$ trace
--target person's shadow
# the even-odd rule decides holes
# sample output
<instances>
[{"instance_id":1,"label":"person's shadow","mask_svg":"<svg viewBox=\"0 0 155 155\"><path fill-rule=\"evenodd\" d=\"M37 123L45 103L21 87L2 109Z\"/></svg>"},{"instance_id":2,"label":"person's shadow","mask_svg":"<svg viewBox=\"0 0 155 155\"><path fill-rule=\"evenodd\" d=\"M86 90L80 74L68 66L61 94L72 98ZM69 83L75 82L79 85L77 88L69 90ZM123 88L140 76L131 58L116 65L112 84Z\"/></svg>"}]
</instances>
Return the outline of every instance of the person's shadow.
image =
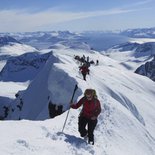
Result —
<instances>
[{"instance_id":1,"label":"person's shadow","mask_svg":"<svg viewBox=\"0 0 155 155\"><path fill-rule=\"evenodd\" d=\"M79 137L77 137L73 135L66 134L62 132L58 132L57 135L65 135L66 140L65 138L65 140L66 142L71 144L77 147L78 149L80 147L81 149L81 145L86 146L83 144L87 144L87 142L83 139Z\"/></svg>"}]
</instances>

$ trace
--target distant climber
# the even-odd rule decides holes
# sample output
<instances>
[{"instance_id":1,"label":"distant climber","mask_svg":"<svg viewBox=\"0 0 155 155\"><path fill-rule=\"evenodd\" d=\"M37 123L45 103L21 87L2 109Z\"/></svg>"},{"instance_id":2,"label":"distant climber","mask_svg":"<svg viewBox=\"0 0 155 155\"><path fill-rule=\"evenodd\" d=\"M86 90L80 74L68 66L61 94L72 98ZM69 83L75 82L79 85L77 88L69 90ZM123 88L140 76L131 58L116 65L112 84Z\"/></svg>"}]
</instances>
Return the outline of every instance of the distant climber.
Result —
<instances>
[{"instance_id":1,"label":"distant climber","mask_svg":"<svg viewBox=\"0 0 155 155\"><path fill-rule=\"evenodd\" d=\"M78 130L80 133L81 137L84 137L84 140L87 136L88 138L88 143L94 145L94 133L93 133L95 128L97 124L97 118L101 111L100 101L97 99L96 92L94 89L86 89L84 95L76 104L72 103L71 104L71 108L76 109L83 105L83 107L80 114L79 119L78 126ZM87 130L86 127L86 126L88 126Z\"/></svg>"},{"instance_id":2,"label":"distant climber","mask_svg":"<svg viewBox=\"0 0 155 155\"><path fill-rule=\"evenodd\" d=\"M99 60L96 60L96 65L99 65Z\"/></svg>"},{"instance_id":3,"label":"distant climber","mask_svg":"<svg viewBox=\"0 0 155 155\"><path fill-rule=\"evenodd\" d=\"M83 65L79 67L79 69L81 72L83 76L83 78L86 82L86 75L89 74L89 69L86 63L83 64Z\"/></svg>"},{"instance_id":4,"label":"distant climber","mask_svg":"<svg viewBox=\"0 0 155 155\"><path fill-rule=\"evenodd\" d=\"M87 60L85 61L89 62L89 56L87 56Z\"/></svg>"}]
</instances>

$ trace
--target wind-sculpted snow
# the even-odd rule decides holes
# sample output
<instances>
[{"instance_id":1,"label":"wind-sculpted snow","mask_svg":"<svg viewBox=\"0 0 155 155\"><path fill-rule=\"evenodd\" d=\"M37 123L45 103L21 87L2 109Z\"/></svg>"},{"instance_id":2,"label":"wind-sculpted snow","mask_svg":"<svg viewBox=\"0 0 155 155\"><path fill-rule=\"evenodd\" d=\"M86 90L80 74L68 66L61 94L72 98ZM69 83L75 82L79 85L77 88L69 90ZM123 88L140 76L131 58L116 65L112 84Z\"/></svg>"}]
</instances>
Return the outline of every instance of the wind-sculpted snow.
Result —
<instances>
[{"instance_id":1,"label":"wind-sculpted snow","mask_svg":"<svg viewBox=\"0 0 155 155\"><path fill-rule=\"evenodd\" d=\"M138 121L144 125L145 125L144 119L143 118L139 112L138 111L135 105L125 96L121 93L116 94L118 93L116 92L115 92L109 88L107 88L111 97L118 101L120 103L132 113Z\"/></svg>"},{"instance_id":2,"label":"wind-sculpted snow","mask_svg":"<svg viewBox=\"0 0 155 155\"><path fill-rule=\"evenodd\" d=\"M72 94L70 92L74 90L75 83L76 84L77 84L76 80L68 75L67 73L64 73L64 71L54 67L55 68L52 68L51 72L48 78L48 89L50 93L49 94L49 100L50 100L57 105L62 104L64 105L63 108L65 110L69 108L69 104L71 97ZM83 93L81 92L80 94L79 90L76 94L74 99L76 100L79 95Z\"/></svg>"}]
</instances>

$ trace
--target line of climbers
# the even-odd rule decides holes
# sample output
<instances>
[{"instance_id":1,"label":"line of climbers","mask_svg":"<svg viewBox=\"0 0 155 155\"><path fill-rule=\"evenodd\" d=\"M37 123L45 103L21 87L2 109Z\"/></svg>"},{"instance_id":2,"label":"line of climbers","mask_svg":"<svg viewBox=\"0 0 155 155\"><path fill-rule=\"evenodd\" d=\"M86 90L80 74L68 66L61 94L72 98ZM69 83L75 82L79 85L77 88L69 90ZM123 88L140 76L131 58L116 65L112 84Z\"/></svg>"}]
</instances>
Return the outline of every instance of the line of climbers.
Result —
<instances>
[{"instance_id":1,"label":"line of climbers","mask_svg":"<svg viewBox=\"0 0 155 155\"><path fill-rule=\"evenodd\" d=\"M78 130L82 138L83 136L85 140L88 140L88 143L94 145L94 131L98 121L97 119L99 115L101 112L101 107L100 102L97 97L96 92L94 89L86 89L84 93L84 96L76 103L71 103L70 106L71 108L76 109L82 106L82 109L78 118ZM81 63L80 64L79 70L83 76L83 80L87 81L86 80L86 76L88 73L88 75L90 74L90 70L89 68L91 64L99 65L99 60L96 60L96 64L95 64L93 60L89 61L89 57L86 58L84 54L82 57L78 56L75 56L74 59Z\"/></svg>"},{"instance_id":2,"label":"line of climbers","mask_svg":"<svg viewBox=\"0 0 155 155\"><path fill-rule=\"evenodd\" d=\"M95 62L93 60L89 61L89 56L86 57L88 58L84 57L86 56L84 55L81 57L77 55L73 57L75 58L74 59L78 61L80 63L79 70L81 73L83 77L83 81L84 79L86 82L86 75L89 75L90 71L89 68L91 64L95 64ZM100 64L99 63L99 60L96 60L96 65Z\"/></svg>"}]
</instances>

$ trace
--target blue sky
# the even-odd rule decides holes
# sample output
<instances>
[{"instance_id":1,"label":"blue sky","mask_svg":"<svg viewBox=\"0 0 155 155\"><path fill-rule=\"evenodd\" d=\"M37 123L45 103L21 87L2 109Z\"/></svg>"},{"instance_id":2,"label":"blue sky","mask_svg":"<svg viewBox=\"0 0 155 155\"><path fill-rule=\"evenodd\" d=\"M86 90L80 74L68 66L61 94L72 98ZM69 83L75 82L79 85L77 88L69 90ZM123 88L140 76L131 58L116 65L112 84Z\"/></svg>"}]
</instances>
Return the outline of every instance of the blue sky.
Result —
<instances>
[{"instance_id":1,"label":"blue sky","mask_svg":"<svg viewBox=\"0 0 155 155\"><path fill-rule=\"evenodd\" d=\"M18 32L39 31L62 30L78 31L93 30L123 30L129 28L136 28L155 27L155 0L0 0L0 32Z\"/></svg>"}]
</instances>

